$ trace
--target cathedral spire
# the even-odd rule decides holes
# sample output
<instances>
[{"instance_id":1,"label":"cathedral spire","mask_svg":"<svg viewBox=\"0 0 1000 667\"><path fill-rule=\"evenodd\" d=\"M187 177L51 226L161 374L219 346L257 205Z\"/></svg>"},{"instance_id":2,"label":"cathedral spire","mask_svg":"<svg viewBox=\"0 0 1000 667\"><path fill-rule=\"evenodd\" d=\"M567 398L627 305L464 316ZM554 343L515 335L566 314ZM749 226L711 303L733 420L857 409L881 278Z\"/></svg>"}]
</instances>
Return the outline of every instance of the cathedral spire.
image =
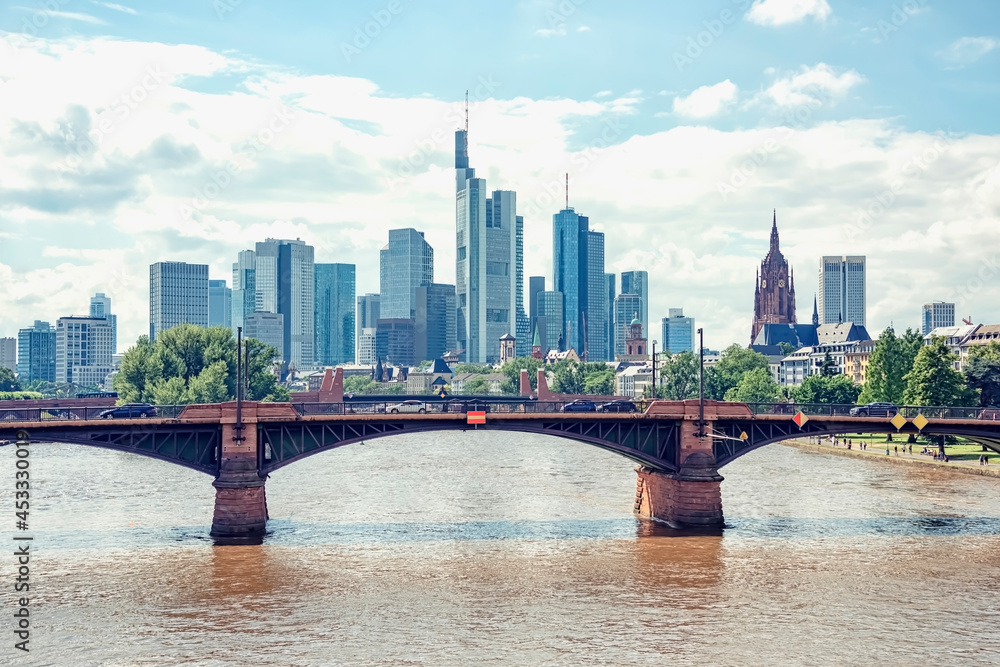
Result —
<instances>
[{"instance_id":1,"label":"cathedral spire","mask_svg":"<svg viewBox=\"0 0 1000 667\"><path fill-rule=\"evenodd\" d=\"M777 251L779 244L779 239L778 232L776 224L776 208L773 211L773 220L771 233L770 240L770 247L771 251Z\"/></svg>"},{"instance_id":2,"label":"cathedral spire","mask_svg":"<svg viewBox=\"0 0 1000 667\"><path fill-rule=\"evenodd\" d=\"M814 293L814 308L812 316L812 323L815 327L819 325L819 318L818 311L817 298Z\"/></svg>"}]
</instances>

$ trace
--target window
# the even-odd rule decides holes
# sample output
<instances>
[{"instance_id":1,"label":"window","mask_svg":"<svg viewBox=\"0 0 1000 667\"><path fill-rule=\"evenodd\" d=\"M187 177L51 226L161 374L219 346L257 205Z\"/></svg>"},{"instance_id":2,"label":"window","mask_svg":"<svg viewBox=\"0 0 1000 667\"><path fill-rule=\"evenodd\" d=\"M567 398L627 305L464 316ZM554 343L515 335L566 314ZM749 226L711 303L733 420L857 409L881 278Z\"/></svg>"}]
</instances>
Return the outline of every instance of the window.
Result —
<instances>
[{"instance_id":1,"label":"window","mask_svg":"<svg viewBox=\"0 0 1000 667\"><path fill-rule=\"evenodd\" d=\"M506 309L492 309L488 308L486 312L486 321L491 322L497 322L504 323L508 322L508 315L509 311Z\"/></svg>"},{"instance_id":2,"label":"window","mask_svg":"<svg viewBox=\"0 0 1000 667\"><path fill-rule=\"evenodd\" d=\"M502 276L508 276L508 271L509 263L503 262L487 261L486 270L487 275Z\"/></svg>"},{"instance_id":3,"label":"window","mask_svg":"<svg viewBox=\"0 0 1000 667\"><path fill-rule=\"evenodd\" d=\"M458 247L457 256L458 261L466 260L467 251L466 246Z\"/></svg>"}]
</instances>

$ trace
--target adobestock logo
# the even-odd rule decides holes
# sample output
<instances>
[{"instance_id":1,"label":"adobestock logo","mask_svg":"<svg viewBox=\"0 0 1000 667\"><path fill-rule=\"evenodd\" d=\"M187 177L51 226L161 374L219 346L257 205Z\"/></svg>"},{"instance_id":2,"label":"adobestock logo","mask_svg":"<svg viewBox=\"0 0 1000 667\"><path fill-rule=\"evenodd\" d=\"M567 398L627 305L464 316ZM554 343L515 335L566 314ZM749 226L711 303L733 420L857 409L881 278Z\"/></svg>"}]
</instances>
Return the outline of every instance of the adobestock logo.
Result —
<instances>
[{"instance_id":1,"label":"adobestock logo","mask_svg":"<svg viewBox=\"0 0 1000 667\"><path fill-rule=\"evenodd\" d=\"M355 28L353 39L350 43L341 42L339 46L344 59L349 63L374 41L392 22L394 17L403 12L403 6L401 0L390 0L384 8L370 13L372 20L368 21L361 26Z\"/></svg>"}]
</instances>

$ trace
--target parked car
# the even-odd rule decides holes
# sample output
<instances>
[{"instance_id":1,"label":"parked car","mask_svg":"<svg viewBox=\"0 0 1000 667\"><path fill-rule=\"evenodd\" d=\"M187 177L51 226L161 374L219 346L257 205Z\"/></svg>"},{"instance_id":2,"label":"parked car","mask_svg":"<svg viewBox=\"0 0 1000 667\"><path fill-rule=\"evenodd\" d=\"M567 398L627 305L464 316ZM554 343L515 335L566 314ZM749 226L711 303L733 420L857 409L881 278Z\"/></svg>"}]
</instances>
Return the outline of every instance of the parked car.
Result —
<instances>
[{"instance_id":1,"label":"parked car","mask_svg":"<svg viewBox=\"0 0 1000 667\"><path fill-rule=\"evenodd\" d=\"M595 403L593 401L585 399L578 399L562 406L561 412L595 412L597 408Z\"/></svg>"},{"instance_id":2,"label":"parked car","mask_svg":"<svg viewBox=\"0 0 1000 667\"><path fill-rule=\"evenodd\" d=\"M874 402L863 406L858 406L851 408L849 412L850 416L877 417L891 417L898 413L898 409L895 404L884 402Z\"/></svg>"},{"instance_id":3,"label":"parked car","mask_svg":"<svg viewBox=\"0 0 1000 667\"><path fill-rule=\"evenodd\" d=\"M415 400L407 400L399 403L387 405L386 412L393 414L402 413L423 413L427 412L427 406L423 401Z\"/></svg>"},{"instance_id":4,"label":"parked car","mask_svg":"<svg viewBox=\"0 0 1000 667\"><path fill-rule=\"evenodd\" d=\"M637 407L635 403L629 400L621 399L616 399L600 405L597 409L600 412L622 412L633 413L637 411Z\"/></svg>"},{"instance_id":5,"label":"parked car","mask_svg":"<svg viewBox=\"0 0 1000 667\"><path fill-rule=\"evenodd\" d=\"M157 412L154 406L144 403L135 403L122 405L100 412L99 417L107 419L116 418L153 417L157 416Z\"/></svg>"},{"instance_id":6,"label":"parked car","mask_svg":"<svg viewBox=\"0 0 1000 667\"><path fill-rule=\"evenodd\" d=\"M992 421L1000 420L1000 407L986 407L979 413L978 418L981 419L994 420Z\"/></svg>"}]
</instances>

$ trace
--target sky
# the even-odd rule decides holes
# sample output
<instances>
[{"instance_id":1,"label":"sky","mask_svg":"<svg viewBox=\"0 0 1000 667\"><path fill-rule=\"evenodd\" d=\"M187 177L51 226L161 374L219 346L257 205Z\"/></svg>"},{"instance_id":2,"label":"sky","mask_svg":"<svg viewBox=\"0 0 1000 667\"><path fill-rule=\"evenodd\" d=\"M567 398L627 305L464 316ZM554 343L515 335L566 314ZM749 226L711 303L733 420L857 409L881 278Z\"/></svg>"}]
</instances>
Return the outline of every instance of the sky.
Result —
<instances>
[{"instance_id":1,"label":"sky","mask_svg":"<svg viewBox=\"0 0 1000 667\"><path fill-rule=\"evenodd\" d=\"M955 300L958 315L983 323L1000 323L1000 259L996 243L1000 198L1000 4L987 1L722 0L680 1L525 0L503 3L395 0L271 3L249 0L152 1L18 0L0 6L0 336L11 336L34 321L88 313L89 296L101 291L112 297L121 351L148 329L148 265L167 260L207 263L212 278L230 279L237 252L267 237L301 238L316 247L316 261L356 263L358 294L378 291L378 252L391 228L416 227L435 248L435 281L455 282L453 132L464 123L464 95L469 91L470 159L490 188L516 190L525 225L525 274L552 277L552 215L563 207L565 173L569 172L570 204L606 236L606 271L649 270L651 339L668 308L681 308L704 328L706 346L716 349L750 340L755 270L766 253L775 208L783 252L794 270L799 321L810 321L821 255L867 255L867 329L918 327L921 303Z\"/></svg>"}]
</instances>

